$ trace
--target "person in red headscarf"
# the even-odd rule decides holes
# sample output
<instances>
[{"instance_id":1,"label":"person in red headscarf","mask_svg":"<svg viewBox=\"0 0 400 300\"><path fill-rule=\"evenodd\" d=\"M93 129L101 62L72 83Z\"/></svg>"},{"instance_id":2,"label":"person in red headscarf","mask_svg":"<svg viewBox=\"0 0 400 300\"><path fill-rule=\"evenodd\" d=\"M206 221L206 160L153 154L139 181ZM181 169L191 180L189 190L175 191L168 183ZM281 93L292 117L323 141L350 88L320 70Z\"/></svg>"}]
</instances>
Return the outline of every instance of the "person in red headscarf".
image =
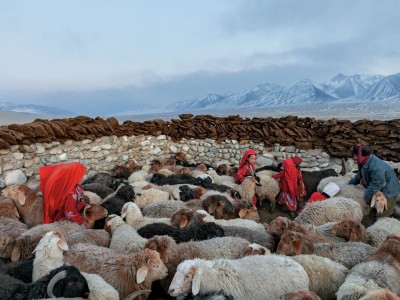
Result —
<instances>
[{"instance_id":1,"label":"person in red headscarf","mask_svg":"<svg viewBox=\"0 0 400 300\"><path fill-rule=\"evenodd\" d=\"M278 195L278 200L281 205L285 205L289 209L291 217L295 217L297 208L297 203L300 197L299 192L299 183L302 177L300 171L296 167L292 159L289 158L282 161L282 170L278 173L272 176L275 179L279 180L280 193Z\"/></svg>"},{"instance_id":2,"label":"person in red headscarf","mask_svg":"<svg viewBox=\"0 0 400 300\"><path fill-rule=\"evenodd\" d=\"M71 163L59 164L41 167L39 171L40 179L40 189L43 194L43 216L42 220L43 224L66 220L89 226L85 221L81 213L88 204L84 201L82 186L79 184L85 174L86 167L76 161Z\"/></svg>"},{"instance_id":3,"label":"person in red headscarf","mask_svg":"<svg viewBox=\"0 0 400 300\"><path fill-rule=\"evenodd\" d=\"M238 168L237 174L235 178L235 182L238 184L241 184L245 178L245 177L250 176L256 177L255 174L255 164L257 152L253 149L248 149L245 153L242 158ZM252 204L255 206L257 202L257 198L255 195L252 200Z\"/></svg>"}]
</instances>

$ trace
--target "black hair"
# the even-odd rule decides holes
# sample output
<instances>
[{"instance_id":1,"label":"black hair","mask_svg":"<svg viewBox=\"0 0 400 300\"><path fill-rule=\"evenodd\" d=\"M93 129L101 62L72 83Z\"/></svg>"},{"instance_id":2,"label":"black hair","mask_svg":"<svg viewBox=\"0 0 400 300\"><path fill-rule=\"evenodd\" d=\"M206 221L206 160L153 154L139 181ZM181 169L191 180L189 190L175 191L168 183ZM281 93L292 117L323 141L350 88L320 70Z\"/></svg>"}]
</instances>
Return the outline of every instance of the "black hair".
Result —
<instances>
[{"instance_id":1,"label":"black hair","mask_svg":"<svg viewBox=\"0 0 400 300\"><path fill-rule=\"evenodd\" d=\"M372 150L369 146L365 145L367 146L361 146L362 148L362 156L368 156L372 154ZM358 153L359 146L354 146L353 149L353 154L355 155L359 154Z\"/></svg>"}]
</instances>

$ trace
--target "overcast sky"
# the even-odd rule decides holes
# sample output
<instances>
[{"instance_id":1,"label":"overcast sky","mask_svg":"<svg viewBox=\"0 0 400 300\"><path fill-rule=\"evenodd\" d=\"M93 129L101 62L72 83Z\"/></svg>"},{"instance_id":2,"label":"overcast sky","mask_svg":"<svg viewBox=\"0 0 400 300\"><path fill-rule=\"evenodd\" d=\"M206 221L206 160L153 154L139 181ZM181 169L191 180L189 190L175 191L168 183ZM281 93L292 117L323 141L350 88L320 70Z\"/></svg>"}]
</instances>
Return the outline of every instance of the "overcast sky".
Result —
<instances>
[{"instance_id":1,"label":"overcast sky","mask_svg":"<svg viewBox=\"0 0 400 300\"><path fill-rule=\"evenodd\" d=\"M258 84L270 82L288 86L304 78L319 82L325 81L340 73L347 75L358 74L377 74L388 75L400 72L400 0L337 0L331 1L307 0L148 0L144 1L122 0L115 1L103 0L0 0L0 102L31 103L54 106L85 114L99 114L133 110L152 105L157 108L176 101L198 98L212 93L221 94L242 92Z\"/></svg>"}]
</instances>

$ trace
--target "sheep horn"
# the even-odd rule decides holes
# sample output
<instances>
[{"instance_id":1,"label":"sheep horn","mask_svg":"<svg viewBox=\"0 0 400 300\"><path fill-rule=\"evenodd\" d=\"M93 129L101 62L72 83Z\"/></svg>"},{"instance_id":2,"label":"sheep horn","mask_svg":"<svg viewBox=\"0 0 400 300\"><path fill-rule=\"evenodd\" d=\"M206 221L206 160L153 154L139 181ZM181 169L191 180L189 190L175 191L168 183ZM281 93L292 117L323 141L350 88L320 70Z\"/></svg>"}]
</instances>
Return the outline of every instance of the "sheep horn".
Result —
<instances>
[{"instance_id":1,"label":"sheep horn","mask_svg":"<svg viewBox=\"0 0 400 300\"><path fill-rule=\"evenodd\" d=\"M66 278L67 274L68 273L64 270L56 274L50 281L47 288L47 293L50 298L56 298L53 293L53 289L55 285L56 284L61 280L65 278Z\"/></svg>"},{"instance_id":2,"label":"sheep horn","mask_svg":"<svg viewBox=\"0 0 400 300\"><path fill-rule=\"evenodd\" d=\"M125 296L124 300L132 300L143 294L147 294L151 292L151 290L140 290L135 292L134 292L130 294L126 297Z\"/></svg>"}]
</instances>

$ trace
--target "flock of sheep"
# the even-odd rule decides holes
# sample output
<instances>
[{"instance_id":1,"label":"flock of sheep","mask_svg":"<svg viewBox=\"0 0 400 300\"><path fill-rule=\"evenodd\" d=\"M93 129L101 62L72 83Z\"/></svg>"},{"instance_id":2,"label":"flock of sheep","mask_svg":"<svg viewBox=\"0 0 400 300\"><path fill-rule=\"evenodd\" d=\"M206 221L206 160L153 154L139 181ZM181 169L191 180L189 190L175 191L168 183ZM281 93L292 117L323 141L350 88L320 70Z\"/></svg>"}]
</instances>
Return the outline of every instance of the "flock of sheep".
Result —
<instances>
[{"instance_id":1,"label":"flock of sheep","mask_svg":"<svg viewBox=\"0 0 400 300\"><path fill-rule=\"evenodd\" d=\"M20 184L8 186L2 190L0 204L0 299L86 298L99 300L126 299L333 299L351 300L360 299L400 299L400 221L394 218L382 218L367 228L360 222L370 209L363 200L364 188L347 184L353 173L323 178L317 171L313 175L319 185L311 188L321 191L330 182L336 182L342 189L336 197L310 204L294 219L280 216L268 223L261 223L257 208L250 203L255 193L260 202L268 200L272 212L275 208L279 185L271 176L273 171L258 171L260 187L254 178L248 178L240 185L234 184L235 169L231 170L226 162L218 162L213 166L191 165L181 159L162 162L157 160L143 166L117 166L111 174L98 173L87 178L83 184L85 196L90 204L83 212L86 221L92 225L92 229L67 221L41 225L43 199L36 188ZM384 209L385 198L377 196L376 209Z\"/></svg>"}]
</instances>

